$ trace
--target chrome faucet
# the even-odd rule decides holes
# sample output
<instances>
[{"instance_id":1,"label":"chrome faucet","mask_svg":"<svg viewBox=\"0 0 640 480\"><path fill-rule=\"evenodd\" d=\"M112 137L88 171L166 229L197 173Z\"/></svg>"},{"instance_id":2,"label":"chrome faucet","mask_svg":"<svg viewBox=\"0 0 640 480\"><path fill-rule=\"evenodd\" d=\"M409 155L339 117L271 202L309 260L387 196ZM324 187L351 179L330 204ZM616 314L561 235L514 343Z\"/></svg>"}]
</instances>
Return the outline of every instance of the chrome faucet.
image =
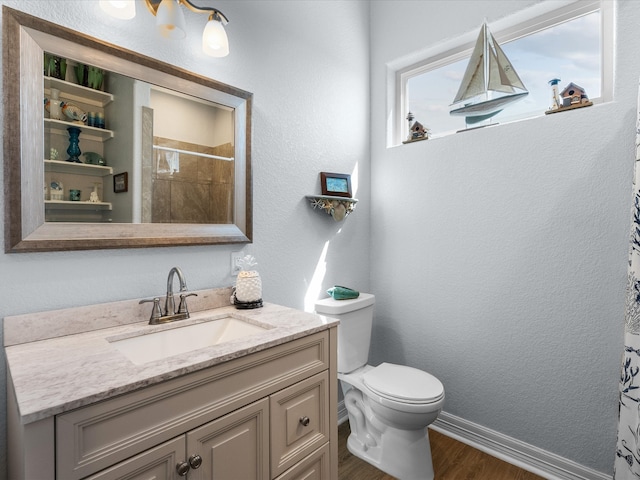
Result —
<instances>
[{"instance_id":1,"label":"chrome faucet","mask_svg":"<svg viewBox=\"0 0 640 480\"><path fill-rule=\"evenodd\" d=\"M187 293L187 287L184 275L179 267L173 267L169 273L167 281L167 288L164 313L160 307L160 298L156 297L149 299L142 299L139 303L153 302L153 308L149 324L152 325L170 322L189 318L189 313L187 305L186 298L190 296L198 296L194 293ZM174 274L178 275L180 286L180 303L176 311L173 289Z\"/></svg>"},{"instance_id":2,"label":"chrome faucet","mask_svg":"<svg viewBox=\"0 0 640 480\"><path fill-rule=\"evenodd\" d=\"M175 309L175 303L173 293L173 286L174 274L177 274L180 284L180 292L184 292L187 291L186 281L182 272L179 267L173 267L170 271L168 275L167 282L167 289L166 294L164 316L171 315L178 313Z\"/></svg>"}]
</instances>

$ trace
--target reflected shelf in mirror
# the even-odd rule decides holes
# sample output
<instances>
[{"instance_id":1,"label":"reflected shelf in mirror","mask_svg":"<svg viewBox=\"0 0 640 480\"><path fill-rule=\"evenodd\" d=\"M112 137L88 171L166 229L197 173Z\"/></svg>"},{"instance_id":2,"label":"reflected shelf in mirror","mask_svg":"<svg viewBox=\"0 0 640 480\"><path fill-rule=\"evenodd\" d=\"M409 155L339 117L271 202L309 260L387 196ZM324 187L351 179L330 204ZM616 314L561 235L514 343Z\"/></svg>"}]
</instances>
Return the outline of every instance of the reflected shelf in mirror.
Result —
<instances>
[{"instance_id":1,"label":"reflected shelf in mirror","mask_svg":"<svg viewBox=\"0 0 640 480\"><path fill-rule=\"evenodd\" d=\"M108 202L73 201L63 200L45 200L45 210L75 210L79 209L86 210L112 210L112 204Z\"/></svg>"},{"instance_id":2,"label":"reflected shelf in mirror","mask_svg":"<svg viewBox=\"0 0 640 480\"><path fill-rule=\"evenodd\" d=\"M113 171L112 167L107 166L78 163L56 160L50 160L44 159L45 168L45 172L69 173L70 174L94 176L98 176L102 177L112 175Z\"/></svg>"},{"instance_id":3,"label":"reflected shelf in mirror","mask_svg":"<svg viewBox=\"0 0 640 480\"><path fill-rule=\"evenodd\" d=\"M45 118L44 121L45 129L45 133L55 133L63 135L68 135L67 129L70 127L76 127L80 128L84 140L105 142L104 141L114 138L114 132L110 130L99 128L89 126L61 120L51 119Z\"/></svg>"},{"instance_id":4,"label":"reflected shelf in mirror","mask_svg":"<svg viewBox=\"0 0 640 480\"><path fill-rule=\"evenodd\" d=\"M99 90L94 89L63 80L47 76L44 76L44 81L45 95L49 94L51 87L60 90L62 98L72 101L76 101L80 100L84 103L103 108L112 102L114 98L113 94Z\"/></svg>"}]
</instances>

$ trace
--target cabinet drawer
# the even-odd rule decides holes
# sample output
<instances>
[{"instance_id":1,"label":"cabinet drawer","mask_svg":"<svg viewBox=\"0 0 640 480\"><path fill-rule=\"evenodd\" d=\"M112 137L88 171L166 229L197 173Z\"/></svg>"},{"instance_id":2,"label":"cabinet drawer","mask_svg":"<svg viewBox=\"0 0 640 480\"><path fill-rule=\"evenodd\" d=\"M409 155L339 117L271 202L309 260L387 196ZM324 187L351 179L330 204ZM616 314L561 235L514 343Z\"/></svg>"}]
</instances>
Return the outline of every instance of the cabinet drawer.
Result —
<instances>
[{"instance_id":1,"label":"cabinet drawer","mask_svg":"<svg viewBox=\"0 0 640 480\"><path fill-rule=\"evenodd\" d=\"M270 432L271 450L271 473L272 477L279 475L313 451L329 441L329 395L328 372L325 371L270 396L271 428Z\"/></svg>"},{"instance_id":2,"label":"cabinet drawer","mask_svg":"<svg viewBox=\"0 0 640 480\"><path fill-rule=\"evenodd\" d=\"M329 461L330 453L329 444L325 445L304 459L281 475L275 480L325 480L329 478Z\"/></svg>"},{"instance_id":3,"label":"cabinet drawer","mask_svg":"<svg viewBox=\"0 0 640 480\"><path fill-rule=\"evenodd\" d=\"M327 369L330 361L328 332L325 331L203 370L63 414L56 417L56 477L71 480L83 478L241 407L280 390Z\"/></svg>"}]
</instances>

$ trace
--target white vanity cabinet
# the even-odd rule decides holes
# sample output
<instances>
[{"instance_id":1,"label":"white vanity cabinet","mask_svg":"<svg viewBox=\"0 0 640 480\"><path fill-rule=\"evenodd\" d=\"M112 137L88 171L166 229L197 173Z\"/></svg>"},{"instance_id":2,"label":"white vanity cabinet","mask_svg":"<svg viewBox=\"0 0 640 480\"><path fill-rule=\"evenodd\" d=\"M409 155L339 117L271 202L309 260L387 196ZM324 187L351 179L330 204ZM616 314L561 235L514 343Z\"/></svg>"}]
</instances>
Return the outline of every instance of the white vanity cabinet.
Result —
<instances>
[{"instance_id":1,"label":"white vanity cabinet","mask_svg":"<svg viewBox=\"0 0 640 480\"><path fill-rule=\"evenodd\" d=\"M177 479L202 480L289 480L302 479L337 480L337 417L336 326L328 329L194 372L26 425L18 425L16 405L9 401L9 443L19 441L21 447L10 452L9 478L53 480Z\"/></svg>"}]
</instances>

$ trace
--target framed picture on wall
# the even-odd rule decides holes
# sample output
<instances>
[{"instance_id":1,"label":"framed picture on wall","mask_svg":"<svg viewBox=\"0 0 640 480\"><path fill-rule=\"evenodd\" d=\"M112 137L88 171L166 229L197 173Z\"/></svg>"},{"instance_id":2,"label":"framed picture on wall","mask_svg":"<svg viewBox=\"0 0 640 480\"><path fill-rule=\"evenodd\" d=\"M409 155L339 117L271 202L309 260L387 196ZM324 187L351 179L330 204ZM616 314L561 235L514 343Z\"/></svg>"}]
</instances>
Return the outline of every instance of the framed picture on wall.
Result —
<instances>
[{"instance_id":1,"label":"framed picture on wall","mask_svg":"<svg viewBox=\"0 0 640 480\"><path fill-rule=\"evenodd\" d=\"M322 172L320 173L321 179L321 185L322 195L346 197L351 197L351 182L349 174L345 174Z\"/></svg>"},{"instance_id":2,"label":"framed picture on wall","mask_svg":"<svg viewBox=\"0 0 640 480\"><path fill-rule=\"evenodd\" d=\"M124 172L119 174L114 175L113 180L114 193L122 193L128 191L128 172Z\"/></svg>"}]
</instances>

